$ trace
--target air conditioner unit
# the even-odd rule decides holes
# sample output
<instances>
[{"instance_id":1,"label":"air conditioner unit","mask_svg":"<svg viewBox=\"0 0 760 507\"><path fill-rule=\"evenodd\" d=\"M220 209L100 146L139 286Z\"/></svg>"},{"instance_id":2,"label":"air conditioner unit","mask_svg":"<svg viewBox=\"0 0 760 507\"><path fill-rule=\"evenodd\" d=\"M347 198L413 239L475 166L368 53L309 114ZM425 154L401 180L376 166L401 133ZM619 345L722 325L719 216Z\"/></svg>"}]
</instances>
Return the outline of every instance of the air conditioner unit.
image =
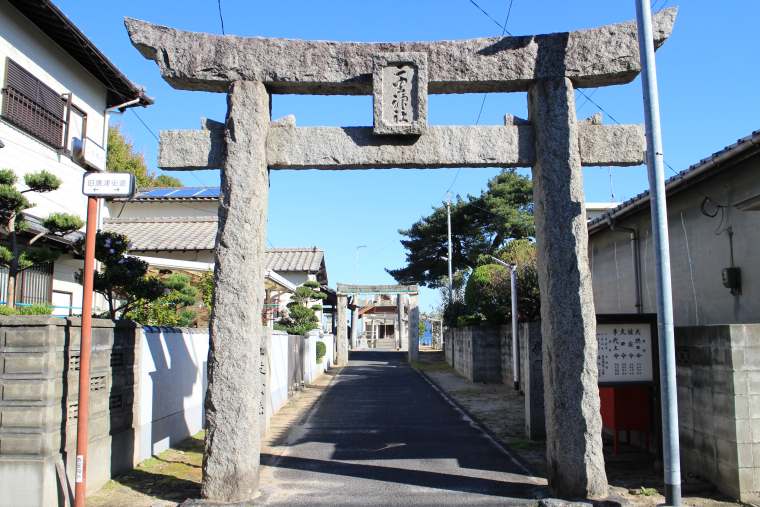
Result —
<instances>
[{"instance_id":1,"label":"air conditioner unit","mask_svg":"<svg viewBox=\"0 0 760 507\"><path fill-rule=\"evenodd\" d=\"M83 166L89 170L96 171L106 171L106 151L98 144L88 138L83 139L77 138L72 139L72 154L74 161L78 164Z\"/></svg>"}]
</instances>

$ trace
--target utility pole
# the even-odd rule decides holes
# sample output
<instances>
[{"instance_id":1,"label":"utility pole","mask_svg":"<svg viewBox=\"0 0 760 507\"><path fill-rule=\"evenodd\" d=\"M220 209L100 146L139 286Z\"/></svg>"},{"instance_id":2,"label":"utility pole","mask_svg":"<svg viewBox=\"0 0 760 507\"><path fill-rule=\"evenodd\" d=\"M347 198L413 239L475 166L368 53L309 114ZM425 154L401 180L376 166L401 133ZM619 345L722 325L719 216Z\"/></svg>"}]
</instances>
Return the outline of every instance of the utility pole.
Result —
<instances>
[{"instance_id":1,"label":"utility pole","mask_svg":"<svg viewBox=\"0 0 760 507\"><path fill-rule=\"evenodd\" d=\"M512 340L511 346L512 352L512 361L513 381L514 389L519 391L520 387L519 354L518 329L517 282L517 265L507 263L496 257L490 256L495 262L509 269L510 273L511 299L511 318Z\"/></svg>"},{"instance_id":2,"label":"utility pole","mask_svg":"<svg viewBox=\"0 0 760 507\"><path fill-rule=\"evenodd\" d=\"M447 200L446 204L447 208L448 251L448 282L449 304L453 304L453 285L452 250L452 238L451 215L451 194L447 193Z\"/></svg>"},{"instance_id":3,"label":"utility pole","mask_svg":"<svg viewBox=\"0 0 760 507\"><path fill-rule=\"evenodd\" d=\"M652 28L651 7L648 0L636 0L638 39L642 70L642 83L647 144L646 154L648 171L652 228L654 243L656 274L661 400L665 491L667 506L681 506L681 480L674 335L670 262L663 152L660 124L659 102Z\"/></svg>"}]
</instances>

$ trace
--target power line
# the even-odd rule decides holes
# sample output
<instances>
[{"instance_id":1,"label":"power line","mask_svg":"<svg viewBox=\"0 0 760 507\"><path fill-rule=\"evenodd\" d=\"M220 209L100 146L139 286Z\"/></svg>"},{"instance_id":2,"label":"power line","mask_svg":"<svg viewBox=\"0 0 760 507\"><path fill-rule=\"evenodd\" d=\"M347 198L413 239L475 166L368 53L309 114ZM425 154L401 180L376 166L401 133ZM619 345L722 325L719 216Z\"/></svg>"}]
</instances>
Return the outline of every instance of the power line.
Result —
<instances>
[{"instance_id":1,"label":"power line","mask_svg":"<svg viewBox=\"0 0 760 507\"><path fill-rule=\"evenodd\" d=\"M130 110L137 118L140 122L146 129L156 140L157 141L159 141L159 137L148 125L142 118L135 110L136 109L132 108Z\"/></svg>"},{"instance_id":2,"label":"power line","mask_svg":"<svg viewBox=\"0 0 760 507\"><path fill-rule=\"evenodd\" d=\"M501 36L502 38L505 34L513 35L506 29L510 18L514 0L509 0L505 20L503 25L499 23L492 16L473 0L469 0L472 4L498 25L502 29ZM474 125L478 125L480 121L488 95L487 93L484 93L476 120ZM450 185L444 194L449 193L457 181L462 168L459 167Z\"/></svg>"},{"instance_id":3,"label":"power line","mask_svg":"<svg viewBox=\"0 0 760 507\"><path fill-rule=\"evenodd\" d=\"M224 21L223 16L221 4L221 0L217 0L218 8L218 12L221 25L221 30L223 35L225 35Z\"/></svg>"},{"instance_id":4,"label":"power line","mask_svg":"<svg viewBox=\"0 0 760 507\"><path fill-rule=\"evenodd\" d=\"M506 28L507 24L506 23L502 24L493 17L474 0L469 0L471 4L475 6L479 10L489 19L498 26L502 29L502 34L505 33L512 35ZM511 10L512 1L510 1L509 8ZM508 13L507 20L508 20L509 15Z\"/></svg>"},{"instance_id":5,"label":"power line","mask_svg":"<svg viewBox=\"0 0 760 507\"><path fill-rule=\"evenodd\" d=\"M130 109L140 122L145 128L156 140L156 141L160 142L159 137L155 132L142 118L135 110L134 108ZM207 186L200 179L193 171L188 171L191 177L192 177L198 182L200 186Z\"/></svg>"},{"instance_id":6,"label":"power line","mask_svg":"<svg viewBox=\"0 0 760 507\"><path fill-rule=\"evenodd\" d=\"M589 102L590 102L609 117L614 123L620 125L621 123L612 115L606 110L597 102L592 99L590 95L584 92L582 88L577 88L577 91Z\"/></svg>"}]
</instances>

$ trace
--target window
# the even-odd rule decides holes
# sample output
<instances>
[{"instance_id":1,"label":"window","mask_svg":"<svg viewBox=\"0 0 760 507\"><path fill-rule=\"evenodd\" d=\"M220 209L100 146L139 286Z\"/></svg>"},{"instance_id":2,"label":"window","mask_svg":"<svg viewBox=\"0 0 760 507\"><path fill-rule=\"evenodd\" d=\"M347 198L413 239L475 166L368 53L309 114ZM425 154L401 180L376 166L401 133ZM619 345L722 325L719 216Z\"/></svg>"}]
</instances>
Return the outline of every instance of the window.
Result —
<instances>
[{"instance_id":1,"label":"window","mask_svg":"<svg viewBox=\"0 0 760 507\"><path fill-rule=\"evenodd\" d=\"M64 102L62 97L12 60L7 58L5 80L5 85L2 91L2 116L11 123L51 146L55 148L63 148L64 110Z\"/></svg>"},{"instance_id":2,"label":"window","mask_svg":"<svg viewBox=\"0 0 760 507\"><path fill-rule=\"evenodd\" d=\"M52 290L54 266L53 262L43 263L28 268L19 272L16 281L16 304L26 305L35 304L50 304L52 299ZM0 266L0 298L4 304L7 298L8 274L8 269L4 266Z\"/></svg>"}]
</instances>

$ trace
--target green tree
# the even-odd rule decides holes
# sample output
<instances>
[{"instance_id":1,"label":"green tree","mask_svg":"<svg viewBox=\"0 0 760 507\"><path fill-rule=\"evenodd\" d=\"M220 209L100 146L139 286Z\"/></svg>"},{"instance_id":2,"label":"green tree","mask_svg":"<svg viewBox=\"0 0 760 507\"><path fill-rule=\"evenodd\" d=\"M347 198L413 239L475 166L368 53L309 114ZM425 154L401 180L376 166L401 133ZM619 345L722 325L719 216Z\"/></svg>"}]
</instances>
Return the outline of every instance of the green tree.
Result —
<instances>
[{"instance_id":1,"label":"green tree","mask_svg":"<svg viewBox=\"0 0 760 507\"><path fill-rule=\"evenodd\" d=\"M302 335L311 330L319 328L319 321L315 312L322 309L321 304L312 304L312 302L321 301L326 299L327 295L320 291L320 286L318 282L311 280L298 287L293 295L291 302L287 304L288 311L286 316L282 318L275 324L275 328L287 331L290 334Z\"/></svg>"},{"instance_id":2,"label":"green tree","mask_svg":"<svg viewBox=\"0 0 760 507\"><path fill-rule=\"evenodd\" d=\"M22 211L33 207L23 194L30 192L45 193L58 189L61 183L60 179L48 171L27 174L24 179L27 188L23 190L16 189L17 177L11 169L1 169L0 174L0 227L10 246L0 246L0 263L8 268L7 305L12 308L15 306L16 291L16 282L19 272L34 265L55 260L62 252L43 247L33 247L32 245L44 236L64 236L79 229L84 225L82 219L75 215L64 213L52 213L41 222L45 230L37 234L21 245L19 233L28 229Z\"/></svg>"},{"instance_id":3,"label":"green tree","mask_svg":"<svg viewBox=\"0 0 760 507\"><path fill-rule=\"evenodd\" d=\"M202 300L207 310L210 312L212 307L213 301L214 279L214 272L210 270L202 273L198 282Z\"/></svg>"},{"instance_id":4,"label":"green tree","mask_svg":"<svg viewBox=\"0 0 760 507\"><path fill-rule=\"evenodd\" d=\"M144 325L180 327L190 327L194 322L197 314L189 308L197 303L199 292L192 284L189 276L177 272L160 279L166 288L163 295L154 300L142 301L137 303L134 309L125 315L128 318Z\"/></svg>"},{"instance_id":5,"label":"green tree","mask_svg":"<svg viewBox=\"0 0 760 507\"><path fill-rule=\"evenodd\" d=\"M457 324L464 325L485 321L492 324L500 324L511 320L511 278L509 269L495 262L488 256L482 256L480 260L481 264L473 270L468 279L464 295L465 313L458 316ZM498 252L496 257L510 264L516 265L518 318L521 321L533 321L540 317L540 295L538 285L535 242L525 239L512 241Z\"/></svg>"},{"instance_id":6,"label":"green tree","mask_svg":"<svg viewBox=\"0 0 760 507\"><path fill-rule=\"evenodd\" d=\"M163 282L157 278L148 276L148 263L136 257L127 255L129 242L126 236L111 232L98 231L96 238L95 255L96 259L102 263L101 271L94 273L94 290L105 297L109 307L108 314L111 319L115 319L119 315L125 315L141 306L156 300L167 293L167 288ZM83 251L83 239L77 246L79 252ZM82 270L77 275L78 282L82 280Z\"/></svg>"},{"instance_id":7,"label":"green tree","mask_svg":"<svg viewBox=\"0 0 760 507\"><path fill-rule=\"evenodd\" d=\"M493 254L513 239L530 237L534 235L532 192L532 183L529 178L518 174L513 170L505 170L489 181L487 189L478 196L459 198L451 204L453 266L455 271L469 271L477 266L479 257L484 254ZM447 282L447 218L446 205L433 208L432 213L416 222L408 229L398 231L405 238L400 241L406 250L406 266L386 271L400 283L415 283L433 288L444 286Z\"/></svg>"},{"instance_id":8,"label":"green tree","mask_svg":"<svg viewBox=\"0 0 760 507\"><path fill-rule=\"evenodd\" d=\"M508 320L511 314L510 272L506 267L496 264L484 264L475 268L469 276L465 291L465 304L470 316L470 321L477 321L484 320L491 323L499 324Z\"/></svg>"},{"instance_id":9,"label":"green tree","mask_svg":"<svg viewBox=\"0 0 760 507\"><path fill-rule=\"evenodd\" d=\"M142 189L152 187L178 187L182 186L182 182L177 178L166 175L157 175L148 171L143 154L135 152L133 145L129 142L121 132L118 126L109 127L108 136L106 167L109 172L125 172L133 174L135 177L137 188Z\"/></svg>"}]
</instances>

